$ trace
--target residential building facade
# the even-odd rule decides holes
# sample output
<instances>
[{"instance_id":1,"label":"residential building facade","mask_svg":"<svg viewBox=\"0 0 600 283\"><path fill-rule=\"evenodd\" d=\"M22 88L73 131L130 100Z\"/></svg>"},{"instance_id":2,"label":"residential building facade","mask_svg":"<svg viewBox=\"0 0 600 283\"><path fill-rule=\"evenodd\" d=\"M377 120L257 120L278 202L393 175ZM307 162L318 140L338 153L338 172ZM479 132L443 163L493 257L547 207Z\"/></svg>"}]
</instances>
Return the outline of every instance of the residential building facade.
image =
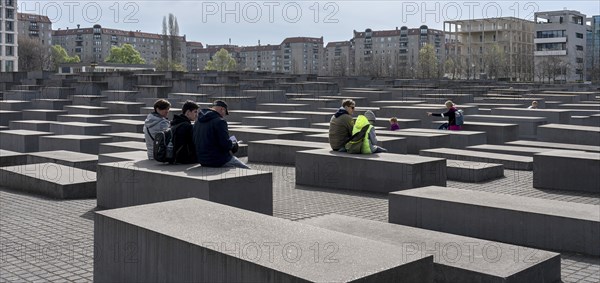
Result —
<instances>
[{"instance_id":1,"label":"residential building facade","mask_svg":"<svg viewBox=\"0 0 600 283\"><path fill-rule=\"evenodd\" d=\"M285 73L294 74L318 74L323 71L320 69L323 67L321 63L323 56L323 37L318 38L304 37L291 37L283 40L284 41L280 44L282 52L282 66L281 71Z\"/></svg>"},{"instance_id":2,"label":"residential building facade","mask_svg":"<svg viewBox=\"0 0 600 283\"><path fill-rule=\"evenodd\" d=\"M15 72L19 70L18 65L18 35L17 12L17 0L4 0L0 2L0 72Z\"/></svg>"},{"instance_id":3,"label":"residential building facade","mask_svg":"<svg viewBox=\"0 0 600 283\"><path fill-rule=\"evenodd\" d=\"M128 31L113 29L103 28L99 25L95 25L91 28L80 28L79 25L76 29L54 30L52 36L53 44L61 45L66 50L69 55L78 55L82 63L105 62L110 52L111 46L121 46L124 44L131 44L138 51L147 64L154 64L157 60L161 58L161 53L165 44L168 46L162 34L149 33L138 31ZM175 54L179 54L181 62L186 68L187 62L186 40L184 35L176 38L181 43Z\"/></svg>"},{"instance_id":4,"label":"residential building facade","mask_svg":"<svg viewBox=\"0 0 600 283\"><path fill-rule=\"evenodd\" d=\"M278 45L259 45L257 46L253 46L243 47L239 49L239 54L238 63L241 70L259 71L276 72L280 72L282 69L282 48Z\"/></svg>"},{"instance_id":5,"label":"residential building facade","mask_svg":"<svg viewBox=\"0 0 600 283\"><path fill-rule=\"evenodd\" d=\"M235 59L237 64L240 65L239 53L241 48L235 45L206 45L205 48L192 50L189 55L193 58L190 59L194 64L191 69L198 70L204 70L208 61L210 61L213 56L221 49L227 50L231 56Z\"/></svg>"},{"instance_id":6,"label":"residential building facade","mask_svg":"<svg viewBox=\"0 0 600 283\"><path fill-rule=\"evenodd\" d=\"M534 14L535 28L536 35L535 40L535 62L536 80L541 81L547 80L550 81L568 82L583 81L585 77L586 42L587 29L585 23L586 16L577 11L567 10L560 11L538 12Z\"/></svg>"},{"instance_id":7,"label":"residential building facade","mask_svg":"<svg viewBox=\"0 0 600 283\"><path fill-rule=\"evenodd\" d=\"M587 19L587 52L586 65L587 69L586 74L586 81L600 81L600 15L596 15L591 17Z\"/></svg>"},{"instance_id":8,"label":"residential building facade","mask_svg":"<svg viewBox=\"0 0 600 283\"><path fill-rule=\"evenodd\" d=\"M204 45L200 42L189 41L187 42L186 43L186 67L188 71L198 71L198 63L197 59L195 55L198 50L202 50Z\"/></svg>"},{"instance_id":9,"label":"residential building facade","mask_svg":"<svg viewBox=\"0 0 600 283\"><path fill-rule=\"evenodd\" d=\"M444 30L446 38L446 44L447 56L450 63L446 63L445 70L447 75L456 78L470 79L475 78L490 78L514 81L532 81L534 76L534 22L513 17L494 18L448 21L444 21Z\"/></svg>"},{"instance_id":10,"label":"residential building facade","mask_svg":"<svg viewBox=\"0 0 600 283\"><path fill-rule=\"evenodd\" d=\"M18 13L18 31L19 37L28 37L32 39L38 40L44 45L48 47L52 46L52 23L48 17L42 15L23 13Z\"/></svg>"},{"instance_id":11,"label":"residential building facade","mask_svg":"<svg viewBox=\"0 0 600 283\"><path fill-rule=\"evenodd\" d=\"M417 72L419 57L419 52L427 43L432 45L438 62L443 62L445 58L444 45L444 32L440 30L432 29L425 25L420 27L410 29L405 26L391 30L374 31L368 28L363 32L354 31L354 36L352 40L354 51L353 73L359 75L388 76L401 77L415 77Z\"/></svg>"},{"instance_id":12,"label":"residential building facade","mask_svg":"<svg viewBox=\"0 0 600 283\"><path fill-rule=\"evenodd\" d=\"M349 76L354 69L354 67L353 55L354 51L351 41L342 41L338 42L329 42L326 46L324 52L323 64L324 64L324 72L319 75L332 76Z\"/></svg>"}]
</instances>

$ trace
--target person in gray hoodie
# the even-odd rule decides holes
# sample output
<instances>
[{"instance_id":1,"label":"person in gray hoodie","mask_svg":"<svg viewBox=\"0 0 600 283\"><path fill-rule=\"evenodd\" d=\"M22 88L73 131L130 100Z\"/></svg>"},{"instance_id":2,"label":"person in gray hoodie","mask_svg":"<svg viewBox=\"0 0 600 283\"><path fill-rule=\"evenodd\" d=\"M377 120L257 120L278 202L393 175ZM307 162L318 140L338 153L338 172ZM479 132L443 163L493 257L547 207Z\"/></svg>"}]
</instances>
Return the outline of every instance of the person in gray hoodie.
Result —
<instances>
[{"instance_id":1,"label":"person in gray hoodie","mask_svg":"<svg viewBox=\"0 0 600 283\"><path fill-rule=\"evenodd\" d=\"M150 113L146 118L143 130L146 144L147 150L148 159L152 160L153 158L154 141L154 137L156 133L161 132L169 128L170 124L169 120L167 118L170 108L171 104L167 100L163 99L158 99L154 104L154 112Z\"/></svg>"}]
</instances>

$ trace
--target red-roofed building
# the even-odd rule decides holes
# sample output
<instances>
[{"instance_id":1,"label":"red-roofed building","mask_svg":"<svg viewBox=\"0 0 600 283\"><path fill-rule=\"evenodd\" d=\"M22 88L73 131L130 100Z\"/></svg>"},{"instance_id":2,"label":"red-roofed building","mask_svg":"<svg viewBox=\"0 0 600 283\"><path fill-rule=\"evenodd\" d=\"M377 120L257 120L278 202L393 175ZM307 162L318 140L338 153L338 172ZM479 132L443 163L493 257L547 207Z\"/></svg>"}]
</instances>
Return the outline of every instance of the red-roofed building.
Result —
<instances>
[{"instance_id":1,"label":"red-roofed building","mask_svg":"<svg viewBox=\"0 0 600 283\"><path fill-rule=\"evenodd\" d=\"M25 13L17 13L18 23L18 32L20 37L31 37L29 38L40 40L43 45L50 47L52 43L52 23L48 17L41 15Z\"/></svg>"},{"instance_id":2,"label":"red-roofed building","mask_svg":"<svg viewBox=\"0 0 600 283\"><path fill-rule=\"evenodd\" d=\"M322 63L324 50L323 45L323 37L318 38L302 37L285 38L281 44L282 54L282 67L281 71L285 73L298 74L320 74L324 72L323 65Z\"/></svg>"}]
</instances>

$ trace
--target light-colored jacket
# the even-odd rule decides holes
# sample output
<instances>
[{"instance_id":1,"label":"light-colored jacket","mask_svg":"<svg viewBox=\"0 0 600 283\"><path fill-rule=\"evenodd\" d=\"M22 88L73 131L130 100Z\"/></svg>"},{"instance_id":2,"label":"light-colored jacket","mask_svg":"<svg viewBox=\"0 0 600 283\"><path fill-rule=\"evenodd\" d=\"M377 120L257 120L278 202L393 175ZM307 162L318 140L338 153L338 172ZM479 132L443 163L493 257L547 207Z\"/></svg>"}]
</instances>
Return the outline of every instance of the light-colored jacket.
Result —
<instances>
[{"instance_id":1,"label":"light-colored jacket","mask_svg":"<svg viewBox=\"0 0 600 283\"><path fill-rule=\"evenodd\" d=\"M155 135L159 132L161 132L169 128L170 124L168 119L161 116L156 112L152 112L146 118L143 131L147 148L148 159L153 159L153 140Z\"/></svg>"}]
</instances>

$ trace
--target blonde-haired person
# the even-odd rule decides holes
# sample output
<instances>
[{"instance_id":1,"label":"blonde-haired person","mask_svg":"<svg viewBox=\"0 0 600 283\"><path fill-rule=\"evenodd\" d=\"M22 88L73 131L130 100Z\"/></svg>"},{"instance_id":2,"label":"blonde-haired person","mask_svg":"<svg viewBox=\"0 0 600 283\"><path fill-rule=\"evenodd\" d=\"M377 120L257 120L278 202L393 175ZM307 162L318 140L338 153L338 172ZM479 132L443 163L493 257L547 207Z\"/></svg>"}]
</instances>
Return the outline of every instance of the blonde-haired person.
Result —
<instances>
[{"instance_id":1,"label":"blonde-haired person","mask_svg":"<svg viewBox=\"0 0 600 283\"><path fill-rule=\"evenodd\" d=\"M451 101L449 100L445 102L445 105L448 110L447 112L443 113L435 113L427 112L428 117L429 116L442 117L448 117L448 123L444 123L440 128L440 129L447 128L448 130L457 131L461 130L461 126L457 125L456 122L456 113L458 110L455 106L455 104Z\"/></svg>"}]
</instances>

